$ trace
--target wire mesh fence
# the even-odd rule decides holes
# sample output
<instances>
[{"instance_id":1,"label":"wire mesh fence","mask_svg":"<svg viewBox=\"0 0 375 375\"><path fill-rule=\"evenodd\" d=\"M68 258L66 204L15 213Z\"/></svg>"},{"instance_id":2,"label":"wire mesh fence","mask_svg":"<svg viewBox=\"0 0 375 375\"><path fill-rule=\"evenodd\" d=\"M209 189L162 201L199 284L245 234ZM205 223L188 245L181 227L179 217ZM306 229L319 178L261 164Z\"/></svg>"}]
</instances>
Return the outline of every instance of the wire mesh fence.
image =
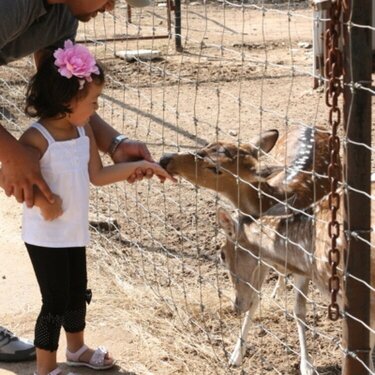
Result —
<instances>
[{"instance_id":1,"label":"wire mesh fence","mask_svg":"<svg viewBox=\"0 0 375 375\"><path fill-rule=\"evenodd\" d=\"M330 160L329 137L331 131L325 91L329 82L321 65L326 57L323 32L330 19L324 2L292 1L186 1L181 4L181 39L183 51L177 53L174 38L157 38L168 33L169 14L165 2L154 2L152 6L132 11L130 21L125 1L120 0L113 13L99 16L89 23L80 25L77 40L87 43L106 69L106 86L98 113L118 131L146 143L155 158L180 179L178 184L161 184L155 179L132 184L121 183L99 189L93 188L91 193L90 218L93 253L125 291L127 308L136 318L148 345L144 360L153 364L144 373L167 374L315 374L339 374L345 371L344 360L348 355L357 358L363 369L369 366L355 350L349 353L343 336L342 319L333 322L328 319L327 308L331 300L328 285L331 269L328 261L330 209L327 169ZM32 59L26 58L0 69L0 116L2 124L17 137L31 121L23 113L25 86L33 71ZM370 140L363 144L348 138L345 129L340 126L341 156L347 144L355 144L373 154ZM374 93L370 83L348 81L340 75L342 86ZM135 53L129 60L118 57L119 52L157 51L156 58L144 59ZM372 24L360 25L344 20L340 26L351 35L353 28L373 30ZM359 228L368 232L353 231L354 236L373 250L368 228ZM341 292L348 278L356 279L341 262L339 268ZM342 204L344 191L357 191L345 182L348 174L344 173L338 187ZM373 297L374 291L372 280L360 280ZM363 322L362 326L373 336L372 322ZM339 216L338 221L343 234L348 224ZM361 349L368 354L368 344L365 337ZM348 320L349 312L340 308L341 315ZM350 112L351 102L346 101L344 112ZM345 237L340 237L338 246L341 252ZM340 109L344 106L343 96L339 98ZM371 191L363 195L372 201ZM175 23L172 12L172 31Z\"/></svg>"}]
</instances>

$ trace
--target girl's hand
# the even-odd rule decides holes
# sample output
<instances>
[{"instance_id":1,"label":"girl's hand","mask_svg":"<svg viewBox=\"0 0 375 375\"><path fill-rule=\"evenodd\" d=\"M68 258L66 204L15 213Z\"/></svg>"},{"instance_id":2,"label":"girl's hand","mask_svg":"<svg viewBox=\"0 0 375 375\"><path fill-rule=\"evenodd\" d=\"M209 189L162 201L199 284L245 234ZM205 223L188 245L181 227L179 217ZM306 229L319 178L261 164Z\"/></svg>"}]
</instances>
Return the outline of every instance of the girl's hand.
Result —
<instances>
[{"instance_id":1,"label":"girl's hand","mask_svg":"<svg viewBox=\"0 0 375 375\"><path fill-rule=\"evenodd\" d=\"M50 189L44 180L40 172L39 159L39 153L32 147L26 147L20 143L17 143L18 147L12 155L9 155L9 160L2 163L2 186L7 196L15 195L16 200L20 203L25 202L28 207L32 207L34 204L34 198L33 185L35 185L46 198L48 200L52 203L53 201L53 195Z\"/></svg>"},{"instance_id":2,"label":"girl's hand","mask_svg":"<svg viewBox=\"0 0 375 375\"><path fill-rule=\"evenodd\" d=\"M153 163L154 161L145 143L135 140L127 139L120 143L112 157L115 163L124 162L136 161L140 161L144 160L148 162ZM137 168L135 171L127 180L128 183L133 183L136 181L140 181L144 178L149 179L153 177L153 169L151 168L143 169L145 168Z\"/></svg>"},{"instance_id":3,"label":"girl's hand","mask_svg":"<svg viewBox=\"0 0 375 375\"><path fill-rule=\"evenodd\" d=\"M41 214L46 221L52 221L56 219L62 215L63 214L62 203L62 199L57 195L53 194L54 199L54 203L52 203L52 204L45 200L41 201L39 205L40 211L41 209Z\"/></svg>"},{"instance_id":4,"label":"girl's hand","mask_svg":"<svg viewBox=\"0 0 375 375\"><path fill-rule=\"evenodd\" d=\"M155 162L145 162L145 166L142 172L144 176L149 176L156 175L162 183L167 179L173 182L177 182L177 180L172 176L163 168L157 163Z\"/></svg>"}]
</instances>

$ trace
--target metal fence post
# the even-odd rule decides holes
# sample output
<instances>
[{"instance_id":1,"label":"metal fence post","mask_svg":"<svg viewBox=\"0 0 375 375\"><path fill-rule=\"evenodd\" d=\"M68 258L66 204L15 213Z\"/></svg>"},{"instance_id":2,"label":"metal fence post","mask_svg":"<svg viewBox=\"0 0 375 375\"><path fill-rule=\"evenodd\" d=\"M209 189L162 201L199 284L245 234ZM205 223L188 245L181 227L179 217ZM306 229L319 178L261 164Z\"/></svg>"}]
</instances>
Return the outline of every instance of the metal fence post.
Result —
<instances>
[{"instance_id":1,"label":"metal fence post","mask_svg":"<svg viewBox=\"0 0 375 375\"><path fill-rule=\"evenodd\" d=\"M369 359L369 330L359 322L360 320L369 326L370 294L369 288L358 280L370 283L370 269L371 249L369 245L371 223L370 218L371 200L364 194L354 192L351 188L370 194L371 160L371 95L368 90L371 86L372 54L372 32L369 28L372 24L372 0L344 0L344 7L344 110L344 125L347 141L344 150L344 179L348 187L344 200L344 229L347 236L344 257L346 268L344 306L345 318L343 324L343 342L349 353L344 359L343 368L343 375L367 375L368 371L361 362L362 360L368 367ZM347 315L355 317L358 321ZM359 235L363 240L358 239Z\"/></svg>"},{"instance_id":2,"label":"metal fence post","mask_svg":"<svg viewBox=\"0 0 375 375\"><path fill-rule=\"evenodd\" d=\"M178 52L182 52L183 50L181 38L181 1L179 0L175 0L175 43L176 51Z\"/></svg>"}]
</instances>

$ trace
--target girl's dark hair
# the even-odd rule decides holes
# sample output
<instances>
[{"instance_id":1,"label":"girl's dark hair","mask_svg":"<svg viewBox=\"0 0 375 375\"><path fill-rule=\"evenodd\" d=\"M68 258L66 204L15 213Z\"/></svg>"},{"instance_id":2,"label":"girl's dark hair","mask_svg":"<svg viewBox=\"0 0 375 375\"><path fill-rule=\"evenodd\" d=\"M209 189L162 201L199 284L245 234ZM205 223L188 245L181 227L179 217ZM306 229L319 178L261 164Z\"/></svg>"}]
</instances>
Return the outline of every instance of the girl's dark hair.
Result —
<instances>
[{"instance_id":1,"label":"girl's dark hair","mask_svg":"<svg viewBox=\"0 0 375 375\"><path fill-rule=\"evenodd\" d=\"M57 67L54 63L56 58L52 55L44 59L37 72L31 79L28 85L26 97L26 104L25 111L29 116L34 117L46 118L59 116L64 117L71 112L69 104L73 98L81 99L87 95L88 89L88 82L85 83L82 89L79 89L80 85L77 77L66 78L59 73ZM91 74L92 82L98 85L102 85L105 79L103 67L97 62L100 74Z\"/></svg>"}]
</instances>

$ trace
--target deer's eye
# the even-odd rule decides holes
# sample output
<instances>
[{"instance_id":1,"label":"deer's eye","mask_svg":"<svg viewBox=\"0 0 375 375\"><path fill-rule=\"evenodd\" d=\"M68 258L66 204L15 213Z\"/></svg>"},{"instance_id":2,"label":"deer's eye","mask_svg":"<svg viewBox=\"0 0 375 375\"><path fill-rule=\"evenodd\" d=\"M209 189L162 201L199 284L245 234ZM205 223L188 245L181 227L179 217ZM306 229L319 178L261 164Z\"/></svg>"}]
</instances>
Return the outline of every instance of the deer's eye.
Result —
<instances>
[{"instance_id":1,"label":"deer's eye","mask_svg":"<svg viewBox=\"0 0 375 375\"><path fill-rule=\"evenodd\" d=\"M202 159L206 156L206 152L202 151L197 151L199 152L195 152L197 153L195 154L198 159Z\"/></svg>"},{"instance_id":2,"label":"deer's eye","mask_svg":"<svg viewBox=\"0 0 375 375\"><path fill-rule=\"evenodd\" d=\"M207 167L207 169L213 172L218 175L221 175L222 173L222 171L221 171L219 166L211 166Z\"/></svg>"},{"instance_id":3,"label":"deer's eye","mask_svg":"<svg viewBox=\"0 0 375 375\"><path fill-rule=\"evenodd\" d=\"M224 148L224 152L225 156L229 158L229 159L233 159L234 158L234 154L233 156L232 154L229 150Z\"/></svg>"}]
</instances>

